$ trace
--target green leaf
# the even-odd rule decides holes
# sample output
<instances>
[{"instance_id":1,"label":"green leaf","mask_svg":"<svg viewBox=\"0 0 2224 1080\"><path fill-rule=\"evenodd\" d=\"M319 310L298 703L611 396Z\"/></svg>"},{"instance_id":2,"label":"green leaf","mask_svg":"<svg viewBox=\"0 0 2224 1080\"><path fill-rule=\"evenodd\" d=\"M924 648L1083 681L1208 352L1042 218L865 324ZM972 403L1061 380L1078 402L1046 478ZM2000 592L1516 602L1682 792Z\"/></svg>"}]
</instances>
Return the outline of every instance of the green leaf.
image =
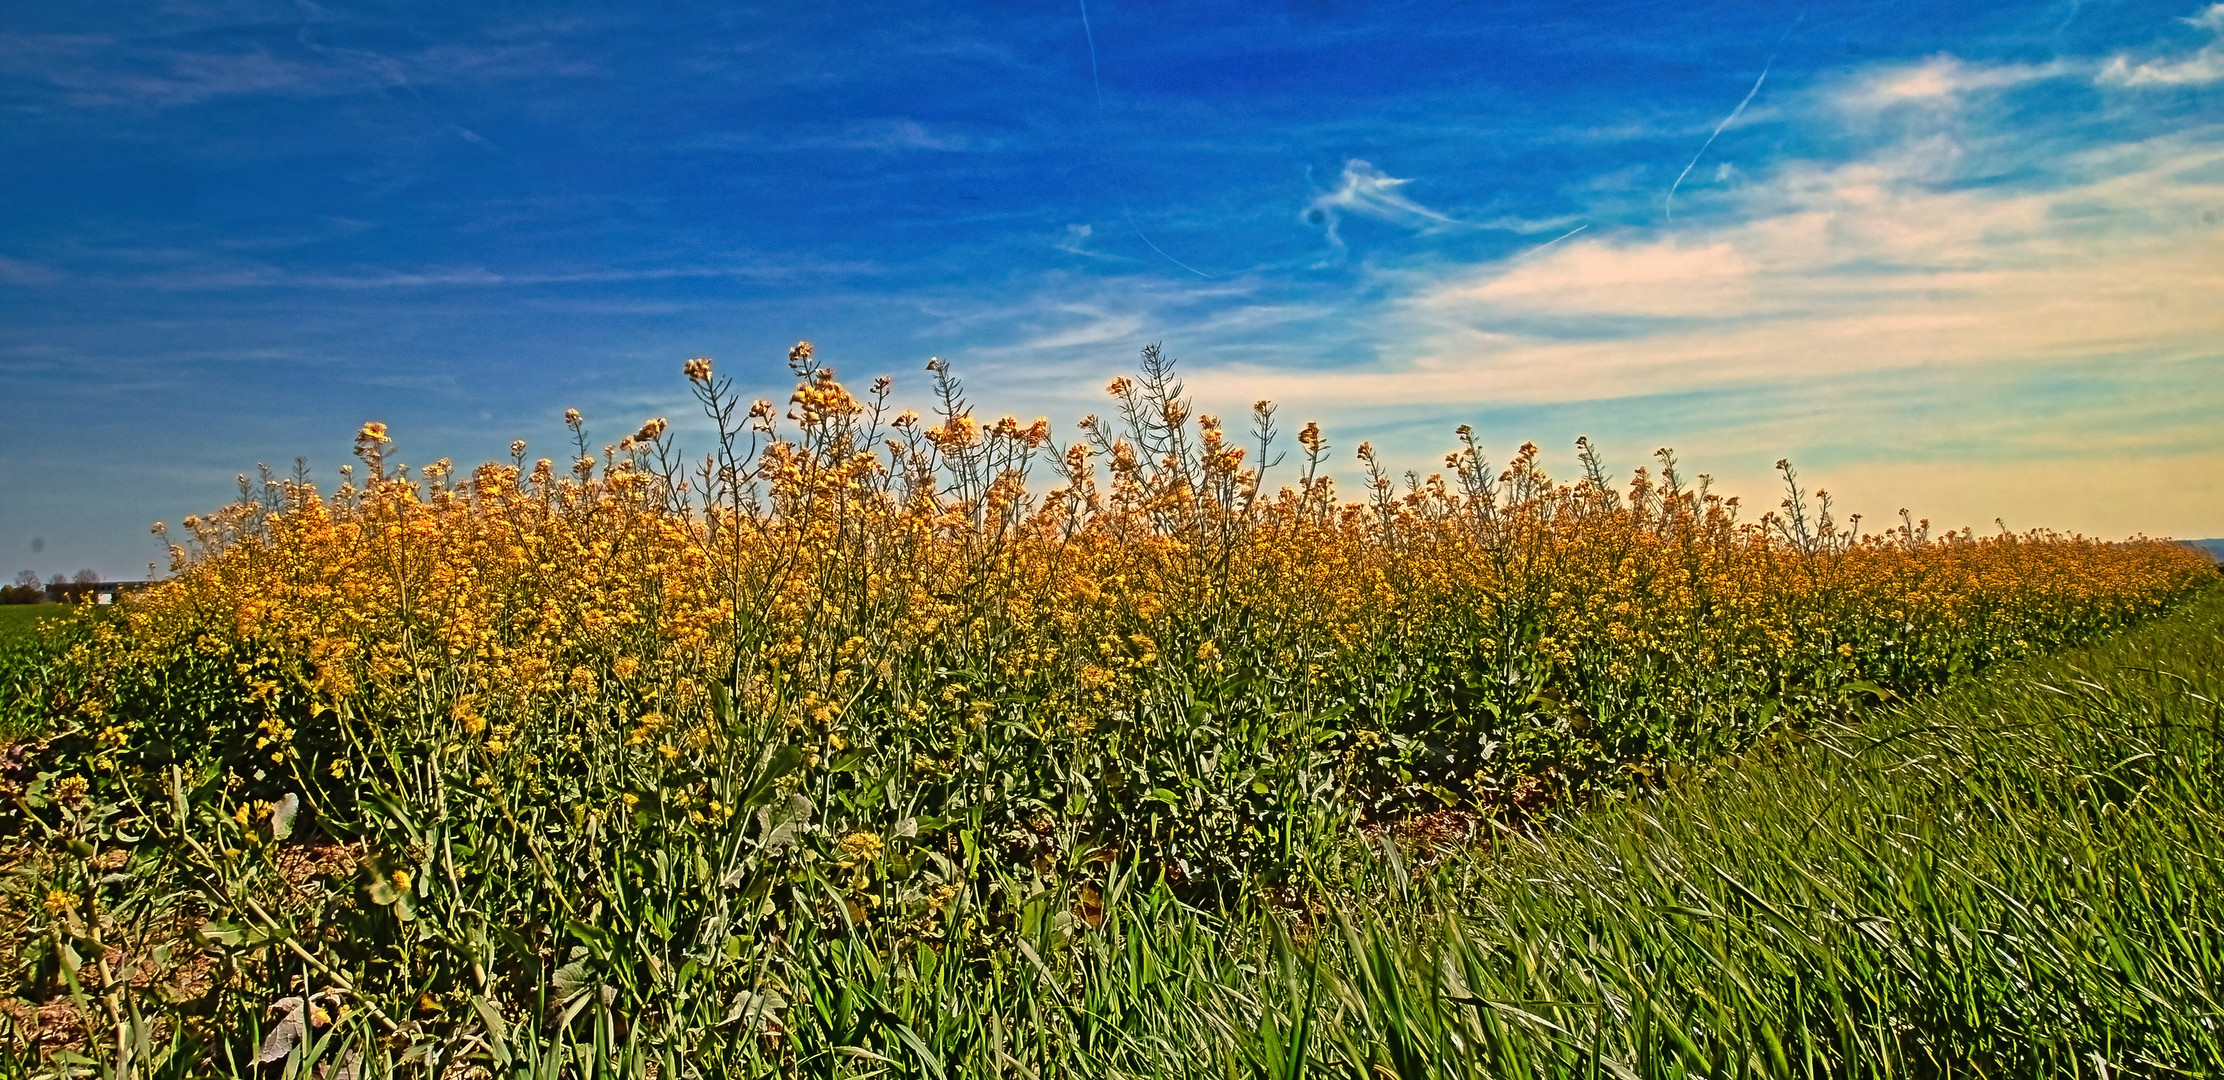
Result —
<instances>
[{"instance_id":1,"label":"green leaf","mask_svg":"<svg viewBox=\"0 0 2224 1080\"><path fill-rule=\"evenodd\" d=\"M291 935L280 931L275 931L258 924L236 924L211 921L203 924L196 932L197 937L211 944L229 948L252 948L282 939Z\"/></svg>"},{"instance_id":2,"label":"green leaf","mask_svg":"<svg viewBox=\"0 0 2224 1080\"><path fill-rule=\"evenodd\" d=\"M795 771L801 764L804 759L804 752L799 748L791 744L782 746L775 750L768 761L760 782L776 781Z\"/></svg>"},{"instance_id":3,"label":"green leaf","mask_svg":"<svg viewBox=\"0 0 2224 1080\"><path fill-rule=\"evenodd\" d=\"M552 986L560 997L567 998L592 986L593 980L587 964L583 958L566 964L558 969L552 977Z\"/></svg>"},{"instance_id":4,"label":"green leaf","mask_svg":"<svg viewBox=\"0 0 2224 1080\"><path fill-rule=\"evenodd\" d=\"M933 1052L908 1025L898 1023L895 1027L898 1037L918 1056L920 1061L937 1080L945 1080L946 1074L940 1057Z\"/></svg>"},{"instance_id":5,"label":"green leaf","mask_svg":"<svg viewBox=\"0 0 2224 1080\"><path fill-rule=\"evenodd\" d=\"M197 936L210 943L227 947L236 947L242 944L248 933L247 929L235 924L212 922L205 923L197 930Z\"/></svg>"},{"instance_id":6,"label":"green leaf","mask_svg":"<svg viewBox=\"0 0 2224 1080\"><path fill-rule=\"evenodd\" d=\"M1863 680L1846 683L1845 688L1850 691L1869 694L1875 697L1878 702L1897 700L1897 695L1891 691L1870 681Z\"/></svg>"},{"instance_id":7,"label":"green leaf","mask_svg":"<svg viewBox=\"0 0 2224 1080\"><path fill-rule=\"evenodd\" d=\"M511 1053L508 1046L507 1025L499 1010L483 996L473 995L471 1005L485 1026L488 1046L499 1065L508 1066L511 1062Z\"/></svg>"}]
</instances>

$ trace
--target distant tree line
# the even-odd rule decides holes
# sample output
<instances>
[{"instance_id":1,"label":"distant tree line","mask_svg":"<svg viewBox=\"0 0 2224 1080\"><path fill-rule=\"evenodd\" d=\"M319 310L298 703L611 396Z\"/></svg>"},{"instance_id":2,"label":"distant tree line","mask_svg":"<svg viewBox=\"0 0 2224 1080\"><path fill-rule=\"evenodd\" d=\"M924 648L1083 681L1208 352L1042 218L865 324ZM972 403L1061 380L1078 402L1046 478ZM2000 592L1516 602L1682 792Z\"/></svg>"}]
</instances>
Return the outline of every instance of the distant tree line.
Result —
<instances>
[{"instance_id":1,"label":"distant tree line","mask_svg":"<svg viewBox=\"0 0 2224 1080\"><path fill-rule=\"evenodd\" d=\"M33 604L51 601L58 602L81 599L97 591L101 584L101 574L87 567L69 578L57 573L43 583L35 572L27 570L18 572L12 585L0 586L0 604Z\"/></svg>"}]
</instances>

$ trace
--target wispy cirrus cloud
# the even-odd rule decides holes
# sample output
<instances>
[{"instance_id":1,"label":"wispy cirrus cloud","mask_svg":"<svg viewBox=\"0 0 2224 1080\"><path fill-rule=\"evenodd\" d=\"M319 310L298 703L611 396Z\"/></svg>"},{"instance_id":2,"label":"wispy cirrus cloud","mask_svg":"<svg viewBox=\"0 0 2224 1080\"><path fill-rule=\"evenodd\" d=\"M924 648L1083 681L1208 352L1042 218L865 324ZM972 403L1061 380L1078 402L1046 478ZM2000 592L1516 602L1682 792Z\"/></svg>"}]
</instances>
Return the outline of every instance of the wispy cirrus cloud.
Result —
<instances>
[{"instance_id":1,"label":"wispy cirrus cloud","mask_svg":"<svg viewBox=\"0 0 2224 1080\"><path fill-rule=\"evenodd\" d=\"M1964 150L1950 139L1922 139L1852 163L1791 162L1740 192L1736 218L1670 232L1639 228L1591 232L1528 259L1420 274L1375 324L1401 362L1340 371L1240 369L1198 378L1273 384L1279 396L1316 403L1544 402L1620 397L1762 382L1796 382L1906 366L1992 364L2105 355L2213 353L2224 325L2224 191L2224 144L2210 132L2092 148L2067 163L2075 177L2037 191L1944 184Z\"/></svg>"},{"instance_id":2,"label":"wispy cirrus cloud","mask_svg":"<svg viewBox=\"0 0 2224 1080\"><path fill-rule=\"evenodd\" d=\"M763 152L788 152L800 150L829 150L983 152L996 149L1000 139L901 116L852 121L829 129L804 134L733 131L707 133L691 137L680 148L690 150L733 150Z\"/></svg>"},{"instance_id":3,"label":"wispy cirrus cloud","mask_svg":"<svg viewBox=\"0 0 2224 1080\"><path fill-rule=\"evenodd\" d=\"M47 285L59 280L62 275L50 268L35 262L0 256L0 283L15 285Z\"/></svg>"},{"instance_id":4,"label":"wispy cirrus cloud","mask_svg":"<svg viewBox=\"0 0 2224 1080\"><path fill-rule=\"evenodd\" d=\"M1839 105L1860 109L1879 109L1908 104L1950 104L1971 93L2003 90L2051 79L2074 76L2090 66L2062 59L2040 64L1971 62L1945 53L1912 65L1887 67L1866 73L1850 82L1836 97Z\"/></svg>"},{"instance_id":5,"label":"wispy cirrus cloud","mask_svg":"<svg viewBox=\"0 0 2224 1080\"><path fill-rule=\"evenodd\" d=\"M2199 86L2224 81L2224 3L2217 3L2182 21L2196 28L2208 31L2215 38L2190 56L2179 59L2159 58L2135 62L2122 53L2112 57L2099 72L2098 79L2101 83L2129 87Z\"/></svg>"},{"instance_id":6,"label":"wispy cirrus cloud","mask_svg":"<svg viewBox=\"0 0 2224 1080\"><path fill-rule=\"evenodd\" d=\"M918 120L897 118L869 121L851 126L840 133L828 137L821 145L832 148L890 150L976 151L993 148L995 141L948 130L936 131Z\"/></svg>"},{"instance_id":7,"label":"wispy cirrus cloud","mask_svg":"<svg viewBox=\"0 0 2224 1080\"><path fill-rule=\"evenodd\" d=\"M1720 194L1703 220L1671 228L1599 226L1523 254L1467 266L1431 266L1390 273L1390 300L1370 322L1382 347L1374 364L1338 370L1238 366L1196 378L1197 385L1266 385L1293 401L1391 406L1462 401L1540 403L1628 397L1740 385L1795 384L1907 367L1978 366L2111 357L2216 356L2224 331L2224 185L2224 124L2195 124L2148 136L2096 137L2065 115L2062 130L2034 129L1992 104L2001 95L2060 78L2100 78L2119 64L2067 57L2043 63L1984 63L1941 53L1912 64L1886 64L1823 82L1779 105L1783 123L1830 124L1837 113L1923 103L1936 107L1852 158L1785 158L1751 171L1737 188ZM1395 181L1359 161L1339 189L1314 201L1422 229L1450 227L1453 219L1398 197ZM2224 3L2184 21L2224 35Z\"/></svg>"},{"instance_id":8,"label":"wispy cirrus cloud","mask_svg":"<svg viewBox=\"0 0 2224 1080\"><path fill-rule=\"evenodd\" d=\"M413 269L369 268L353 271L325 269L308 270L264 264L198 262L192 265L149 268L136 272L73 273L0 256L0 284L45 285L70 282L185 293L249 290L369 291L427 289L524 289L547 286L642 283L699 279L738 279L764 282L871 272L869 265L793 259L757 263L675 264L640 267L610 267L567 270L506 270L474 265L425 267Z\"/></svg>"},{"instance_id":9,"label":"wispy cirrus cloud","mask_svg":"<svg viewBox=\"0 0 2224 1080\"><path fill-rule=\"evenodd\" d=\"M978 351L985 358L1042 353L1125 341L1142 332L1148 326L1143 312L1133 309L1113 310L1086 304L1068 304L1060 307L1052 316L1052 323L1007 346Z\"/></svg>"},{"instance_id":10,"label":"wispy cirrus cloud","mask_svg":"<svg viewBox=\"0 0 2224 1080\"><path fill-rule=\"evenodd\" d=\"M321 93L366 85L360 75L334 65L278 56L265 47L217 52L141 46L103 36L25 36L0 48L0 72L48 89L67 107L82 108L129 104L163 108L194 104L214 98L270 93Z\"/></svg>"},{"instance_id":11,"label":"wispy cirrus cloud","mask_svg":"<svg viewBox=\"0 0 2224 1080\"><path fill-rule=\"evenodd\" d=\"M1362 318L1376 347L1366 364L1231 363L1190 373L1197 393L1226 401L1268 395L1307 415L1378 416L1466 409L1622 417L1638 431L1645 402L1681 402L1685 424L1712 415L1687 442L1716 449L1768 445L1838 461L1833 486L1871 501L1924 499L2111 533L2163 518L2199 530L2201 514L2139 518L2136 507L2224 494L2224 439L2201 418L2224 408L2224 125L2194 121L2115 135L2071 113L2035 130L2005 97L2063 78L2106 82L2110 65L2071 57L2043 64L1985 64L1943 55L1829 81L1780 106L1787 123L1827 123L1845 111L1920 106L1852 157L1785 158L1749 168L1738 186L1713 193L1701 217L1669 227L1600 225L1539 250L1464 266L1424 265L1384 272L1386 302ZM2106 449L2081 465L2090 492L2047 483L2033 463ZM2170 68L2180 86L2197 70Z\"/></svg>"},{"instance_id":12,"label":"wispy cirrus cloud","mask_svg":"<svg viewBox=\"0 0 2224 1080\"><path fill-rule=\"evenodd\" d=\"M1348 212L1414 229L1426 230L1459 224L1452 217L1424 206L1399 193L1398 189L1413 181L1390 176L1366 161L1354 158L1345 162L1338 186L1317 196L1301 210L1301 220L1323 228L1328 242L1340 252L1345 248L1338 229L1342 216Z\"/></svg>"},{"instance_id":13,"label":"wispy cirrus cloud","mask_svg":"<svg viewBox=\"0 0 2224 1080\"><path fill-rule=\"evenodd\" d=\"M1051 244L1055 250L1097 261L1124 263L1135 261L1127 257L1096 249L1091 247L1096 231L1093 225L1084 223L1066 225L1061 233Z\"/></svg>"},{"instance_id":14,"label":"wispy cirrus cloud","mask_svg":"<svg viewBox=\"0 0 2224 1080\"><path fill-rule=\"evenodd\" d=\"M1466 221L1424 205L1402 194L1400 188L1414 181L1389 175L1363 159L1347 159L1336 187L1316 194L1298 213L1299 221L1321 229L1332 251L1330 262L1343 258L1348 248L1339 230L1343 216L1353 214L1423 233L1452 229L1476 229L1530 233L1565 227L1577 219L1564 217L1536 220L1502 217Z\"/></svg>"},{"instance_id":15,"label":"wispy cirrus cloud","mask_svg":"<svg viewBox=\"0 0 2224 1080\"><path fill-rule=\"evenodd\" d=\"M549 40L437 44L388 52L330 43L306 26L291 34L264 34L252 44L199 48L163 37L139 38L121 34L25 34L0 37L0 73L44 92L19 96L18 109L136 107L169 110L219 99L268 95L313 97L424 85L590 75L596 68Z\"/></svg>"}]
</instances>

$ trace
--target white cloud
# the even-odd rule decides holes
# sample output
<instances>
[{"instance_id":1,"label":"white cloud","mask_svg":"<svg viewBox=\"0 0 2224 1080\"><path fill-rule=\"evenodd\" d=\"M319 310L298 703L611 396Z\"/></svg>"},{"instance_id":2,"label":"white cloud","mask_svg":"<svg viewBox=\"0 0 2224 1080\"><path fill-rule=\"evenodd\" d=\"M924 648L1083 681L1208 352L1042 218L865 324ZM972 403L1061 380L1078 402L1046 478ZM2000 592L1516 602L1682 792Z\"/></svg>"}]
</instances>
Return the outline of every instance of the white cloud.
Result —
<instances>
[{"instance_id":1,"label":"white cloud","mask_svg":"<svg viewBox=\"0 0 2224 1080\"><path fill-rule=\"evenodd\" d=\"M1635 248L1619 248L1596 242L1569 245L1471 285L1454 285L1425 298L1423 304L1460 309L1475 304L1518 308L1534 314L1583 315L1682 316L1742 313L1750 306L1756 267L1728 241L1693 246L1671 240Z\"/></svg>"},{"instance_id":2,"label":"white cloud","mask_svg":"<svg viewBox=\"0 0 2224 1080\"><path fill-rule=\"evenodd\" d=\"M1625 438L1673 442L1750 496L1768 491L1765 463L1783 454L1837 454L1840 466L1813 474L1856 508L1876 515L1906 504L1955 524L2053 525L2109 535L2224 533L2214 502L2167 511L2224 489L2224 442L2198 421L2156 421L2157 409L2224 410L2224 161L2224 132L2212 127L2067 151L2030 132L1985 136L1975 119L1951 117L1947 134L1917 132L1849 161L1793 161L1753 172L1708 224L1666 229L1597 227L1548 247L1480 266L1408 272L1390 309L1372 317L1374 362L1328 368L1238 362L1189 372L1189 386L1208 402L1274 397L1294 416L1338 422L1464 407L1625 416ZM1761 402L1756 415L1696 411L1668 431L1626 418L1644 401ZM2056 411L2019 412L1994 400L2005 386L2093 387ZM1418 453L1434 441L1419 434L1386 436ZM2022 391L2025 405L2058 391ZM1978 179L2017 174L2014 187Z\"/></svg>"},{"instance_id":3,"label":"white cloud","mask_svg":"<svg viewBox=\"0 0 2224 1080\"><path fill-rule=\"evenodd\" d=\"M1038 328L1023 339L1007 346L978 350L976 354L987 358L1105 344L1131 339L1143 331L1148 322L1139 311L1110 311L1093 305L1067 304L1056 309L1056 325Z\"/></svg>"},{"instance_id":4,"label":"white cloud","mask_svg":"<svg viewBox=\"0 0 2224 1080\"><path fill-rule=\"evenodd\" d=\"M1949 105L1974 92L2006 89L2028 83L2062 77L2075 73L2079 66L2063 59L2045 64L1973 64L1951 55L1941 54L1915 64L1888 67L1863 74L1838 93L1839 105L1868 111L1908 104Z\"/></svg>"},{"instance_id":5,"label":"white cloud","mask_svg":"<svg viewBox=\"0 0 2224 1080\"><path fill-rule=\"evenodd\" d=\"M1062 235L1053 242L1052 247L1057 250L1071 254L1101 260L1129 261L1118 256L1090 249L1088 245L1095 233L1091 224L1067 224Z\"/></svg>"},{"instance_id":6,"label":"white cloud","mask_svg":"<svg viewBox=\"0 0 2224 1080\"><path fill-rule=\"evenodd\" d=\"M1793 163L1739 193L1744 215L1731 225L1666 233L1653 230L1592 231L1529 258L1414 279L1397 309L1380 320L1382 339L1411 358L1362 370L1284 371L1252 366L1196 376L1194 383L1266 381L1280 398L1326 404L1573 401L1810 380L1920 365L1984 365L2081 357L2214 353L2224 330L2224 184L2214 180L2224 151L2188 135L2092 150L2065 163L2076 178L2042 190L2001 190L1936 183L1956 169L1964 147L1943 139L1919 140L1849 164Z\"/></svg>"},{"instance_id":7,"label":"white cloud","mask_svg":"<svg viewBox=\"0 0 2224 1080\"><path fill-rule=\"evenodd\" d=\"M1412 181L1391 177L1364 160L1350 159L1345 163L1339 184L1334 190L1317 195L1300 213L1301 220L1309 224L1323 226L1330 245L1340 254L1346 246L1339 233L1339 224L1343 214L1352 213L1412 228L1425 230L1459 223L1451 217L1423 206L1398 193L1398 188Z\"/></svg>"},{"instance_id":8,"label":"white cloud","mask_svg":"<svg viewBox=\"0 0 2224 1080\"><path fill-rule=\"evenodd\" d=\"M2103 83L2129 87L2203 85L2224 79L2224 52L2212 45L2204 48L2188 59L2177 61L2154 60L2133 64L2124 56L2113 57L2096 78Z\"/></svg>"},{"instance_id":9,"label":"white cloud","mask_svg":"<svg viewBox=\"0 0 2224 1080\"><path fill-rule=\"evenodd\" d=\"M2097 81L2106 84L2130 87L2154 87L2203 85L2224 80L2224 2L2212 5L2197 15L2181 20L2194 27L2207 30L2218 38L2183 60L2158 59L2136 62L2121 54L2111 58L2098 74Z\"/></svg>"}]
</instances>

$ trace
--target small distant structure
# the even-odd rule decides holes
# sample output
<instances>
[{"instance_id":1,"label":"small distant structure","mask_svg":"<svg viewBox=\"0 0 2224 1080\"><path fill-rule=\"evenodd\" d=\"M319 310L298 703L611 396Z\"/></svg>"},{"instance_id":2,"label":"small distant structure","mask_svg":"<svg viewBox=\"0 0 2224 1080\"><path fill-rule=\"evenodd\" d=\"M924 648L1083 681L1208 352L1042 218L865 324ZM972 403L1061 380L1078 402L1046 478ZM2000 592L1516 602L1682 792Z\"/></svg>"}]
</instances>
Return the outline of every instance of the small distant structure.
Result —
<instances>
[{"instance_id":1,"label":"small distant structure","mask_svg":"<svg viewBox=\"0 0 2224 1080\"><path fill-rule=\"evenodd\" d=\"M42 587L48 602L66 603L93 603L97 605L111 604L125 595L158 584L156 580L133 580L129 581L105 581L49 583Z\"/></svg>"}]
</instances>

